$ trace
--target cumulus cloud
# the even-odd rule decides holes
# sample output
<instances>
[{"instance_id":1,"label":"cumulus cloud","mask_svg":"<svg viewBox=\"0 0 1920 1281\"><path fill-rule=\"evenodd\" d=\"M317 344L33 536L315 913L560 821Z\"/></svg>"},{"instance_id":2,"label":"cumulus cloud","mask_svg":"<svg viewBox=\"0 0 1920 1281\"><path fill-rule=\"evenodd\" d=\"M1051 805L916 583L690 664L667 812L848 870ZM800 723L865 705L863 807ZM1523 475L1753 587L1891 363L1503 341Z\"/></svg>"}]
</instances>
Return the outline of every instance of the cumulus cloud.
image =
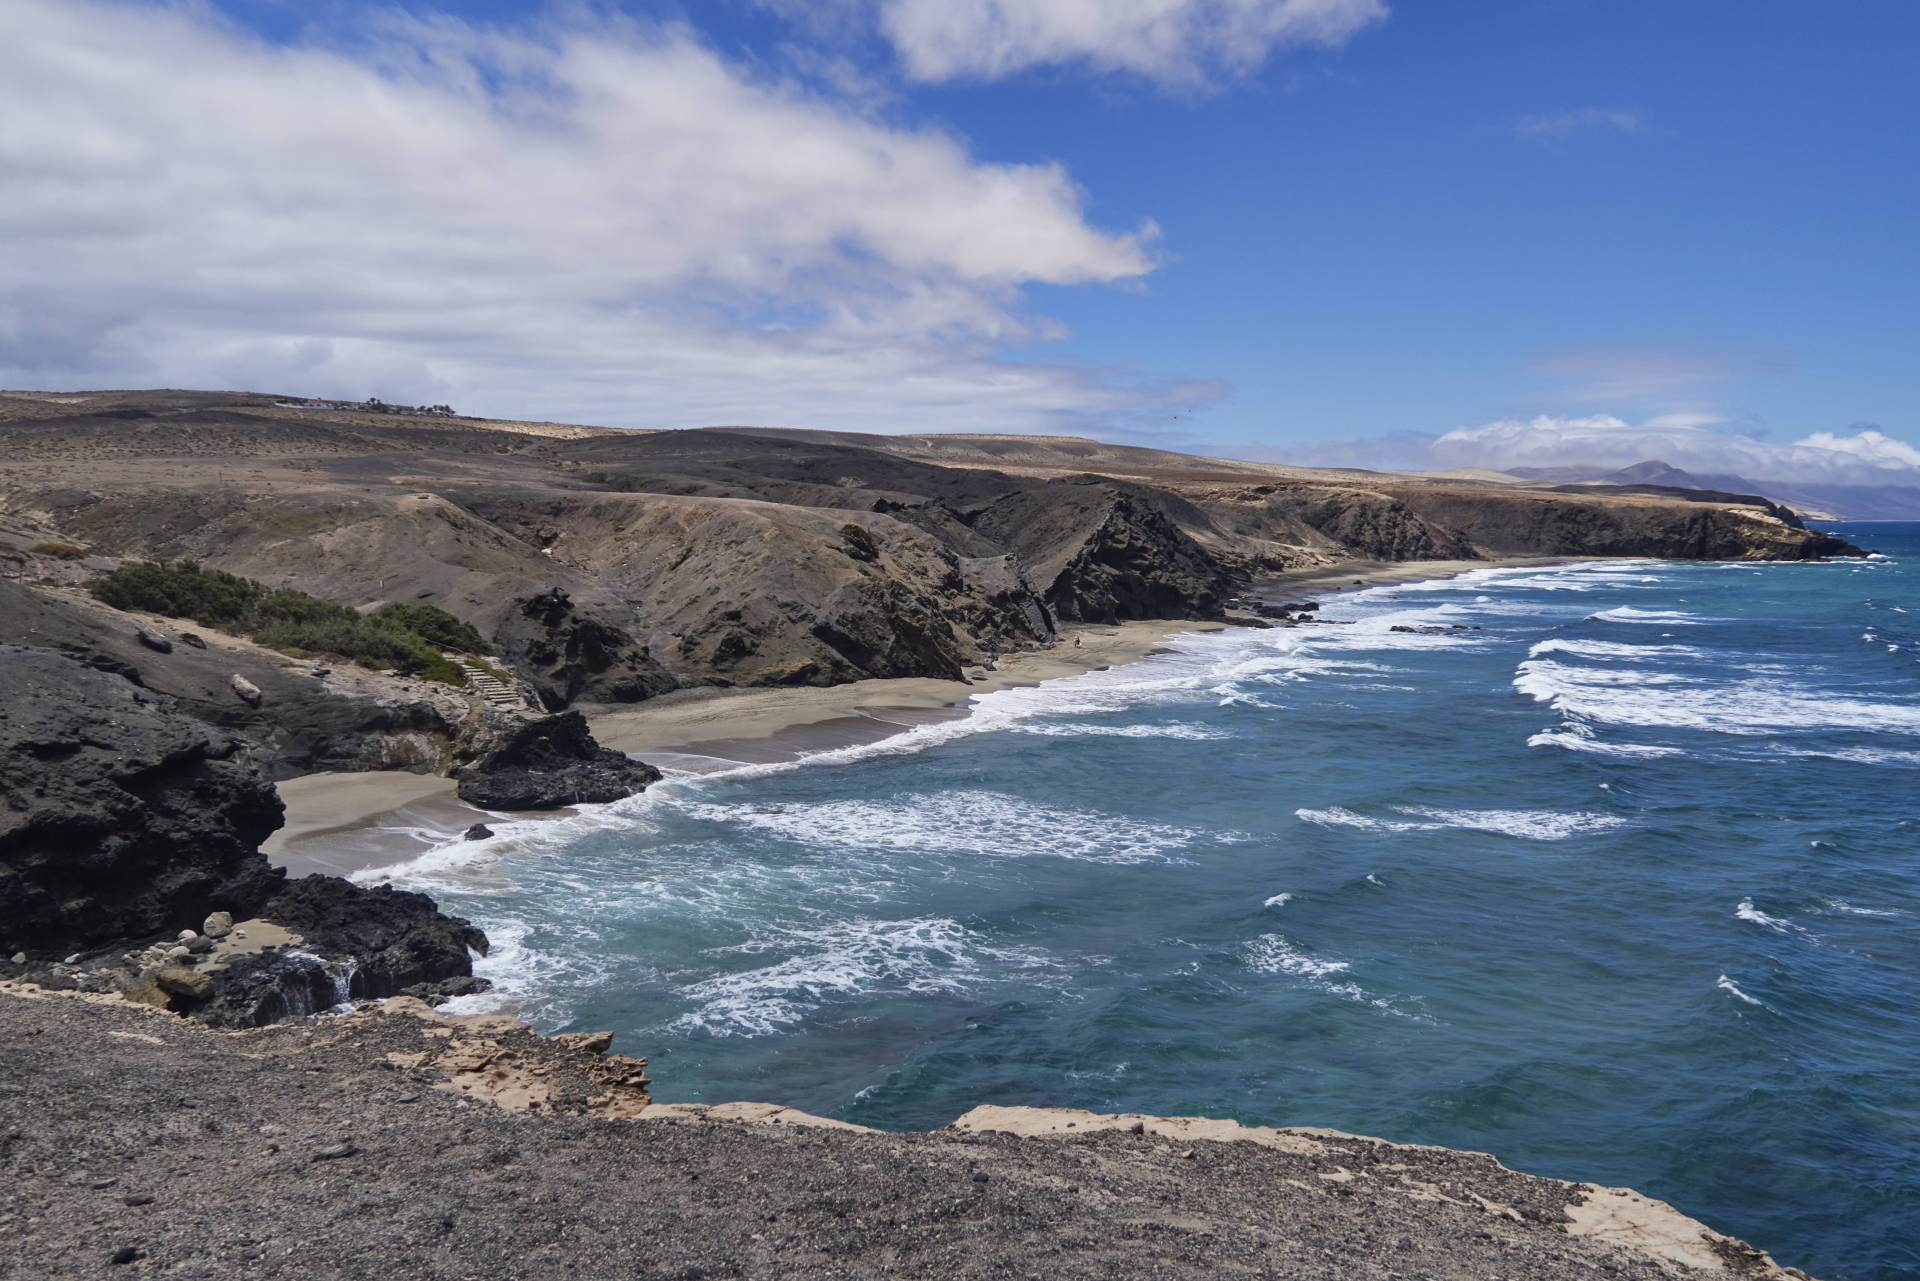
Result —
<instances>
[{"instance_id":1,"label":"cumulus cloud","mask_svg":"<svg viewBox=\"0 0 1920 1281\"><path fill-rule=\"evenodd\" d=\"M1167 86L1196 87L1216 77L1243 75L1259 67L1275 50L1302 45L1337 46L1388 14L1383 0L880 0L880 26L910 77L923 81L997 79L1039 66L1083 66L1096 72L1134 74Z\"/></svg>"},{"instance_id":2,"label":"cumulus cloud","mask_svg":"<svg viewBox=\"0 0 1920 1281\"><path fill-rule=\"evenodd\" d=\"M1614 416L1560 417L1542 415L1531 419L1509 419L1449 432L1433 443L1430 456L1442 465L1496 468L1587 465L1616 468L1656 459L1697 475L1735 475L1758 481L1860 485L1920 486L1920 450L1863 424L1852 435L1818 432L1790 444L1771 444L1710 430L1697 415L1669 415L1634 424Z\"/></svg>"},{"instance_id":3,"label":"cumulus cloud","mask_svg":"<svg viewBox=\"0 0 1920 1281\"><path fill-rule=\"evenodd\" d=\"M1060 166L986 164L949 133L891 123L829 92L756 74L718 55L687 30L606 18L511 30L371 9L373 35L348 44L262 42L199 5L162 6L131 0L9 0L0 75L0 386L213 385L407 401L450 399L467 410L649 425L755 421L875 429L1055 429L1210 394L1205 385L1154 386L1104 370L1006 360L1008 345L1050 337L1058 328L1021 308L1024 285L1129 285L1153 270L1153 226L1107 230L1086 221L1080 191Z\"/></svg>"},{"instance_id":4,"label":"cumulus cloud","mask_svg":"<svg viewBox=\"0 0 1920 1281\"><path fill-rule=\"evenodd\" d=\"M1588 107L1549 114L1524 116L1515 123L1515 130L1523 137L1552 142L1563 141L1576 134L1594 132L1640 133L1646 128L1643 115L1636 111Z\"/></svg>"}]
</instances>

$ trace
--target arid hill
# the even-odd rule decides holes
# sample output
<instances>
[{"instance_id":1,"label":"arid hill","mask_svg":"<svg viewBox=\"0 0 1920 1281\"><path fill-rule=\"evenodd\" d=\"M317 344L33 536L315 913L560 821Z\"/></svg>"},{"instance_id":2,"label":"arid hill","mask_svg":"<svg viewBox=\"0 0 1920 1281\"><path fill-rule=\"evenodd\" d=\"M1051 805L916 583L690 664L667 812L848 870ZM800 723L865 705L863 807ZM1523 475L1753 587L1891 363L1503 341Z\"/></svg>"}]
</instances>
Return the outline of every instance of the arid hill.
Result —
<instances>
[{"instance_id":1,"label":"arid hill","mask_svg":"<svg viewBox=\"0 0 1920 1281\"><path fill-rule=\"evenodd\" d=\"M1351 560L1467 559L1512 554L1798 559L1849 550L1763 498L1642 489L1572 490L1491 476L1324 471L1176 454L1068 438L1005 436L882 436L743 428L655 432L299 407L281 397L247 393L146 391L0 395L0 514L17 549L55 541L104 558L182 558L363 608L388 601L433 603L477 625L548 706L638 700L685 685L828 685L867 677L960 675L1000 651L1049 644L1062 622L1220 616L1229 598L1266 576ZM6 576L31 580L39 571L18 561Z\"/></svg>"}]
</instances>

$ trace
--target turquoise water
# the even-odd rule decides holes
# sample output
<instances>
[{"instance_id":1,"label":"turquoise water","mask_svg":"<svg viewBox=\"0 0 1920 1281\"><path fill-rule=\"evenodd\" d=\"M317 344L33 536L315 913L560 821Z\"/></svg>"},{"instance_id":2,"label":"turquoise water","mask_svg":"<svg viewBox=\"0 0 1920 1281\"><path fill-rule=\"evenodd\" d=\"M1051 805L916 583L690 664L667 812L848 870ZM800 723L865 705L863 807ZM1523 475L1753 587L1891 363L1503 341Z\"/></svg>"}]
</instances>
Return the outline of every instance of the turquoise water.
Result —
<instances>
[{"instance_id":1,"label":"turquoise water","mask_svg":"<svg viewBox=\"0 0 1920 1281\"><path fill-rule=\"evenodd\" d=\"M1493 1152L1516 1169L1640 1188L1831 1281L1920 1274L1920 554L1920 525L1838 527L1886 557L1808 566L1618 561L1511 571L1322 598L1338 626L1186 635L1143 663L983 698L971 716L799 764L678 777L638 798L557 823L505 825L500 841L434 850L402 875L481 924L500 945L481 969L500 985L491 999L549 1028L614 1028L625 1051L648 1055L662 1100L768 1099L878 1127L936 1127L983 1101L1226 1116L1252 1123L1309 1124Z\"/></svg>"}]
</instances>

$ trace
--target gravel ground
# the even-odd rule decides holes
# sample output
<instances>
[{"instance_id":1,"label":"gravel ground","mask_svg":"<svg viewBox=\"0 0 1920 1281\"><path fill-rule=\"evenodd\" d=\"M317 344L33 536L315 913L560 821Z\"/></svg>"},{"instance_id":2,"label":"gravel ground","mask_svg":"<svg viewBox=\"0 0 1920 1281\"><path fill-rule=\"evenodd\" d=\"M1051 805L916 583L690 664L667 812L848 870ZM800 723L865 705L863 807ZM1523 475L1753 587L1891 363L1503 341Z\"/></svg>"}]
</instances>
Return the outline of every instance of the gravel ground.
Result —
<instances>
[{"instance_id":1,"label":"gravel ground","mask_svg":"<svg viewBox=\"0 0 1920 1281\"><path fill-rule=\"evenodd\" d=\"M884 1133L667 1115L619 1117L645 1103L636 1060L599 1060L591 1043L541 1040L500 1020L459 1027L391 1012L222 1034L146 1008L16 991L0 994L0 1277L594 1278L873 1277L1517 1279L1783 1275L1766 1261L1722 1241L1701 1270L1567 1229L1582 1189L1508 1171L1486 1156L1325 1137L1290 1151L1249 1142L1194 1141L1118 1125L1065 1137L960 1132ZM477 1099L490 1092L526 1111Z\"/></svg>"}]
</instances>

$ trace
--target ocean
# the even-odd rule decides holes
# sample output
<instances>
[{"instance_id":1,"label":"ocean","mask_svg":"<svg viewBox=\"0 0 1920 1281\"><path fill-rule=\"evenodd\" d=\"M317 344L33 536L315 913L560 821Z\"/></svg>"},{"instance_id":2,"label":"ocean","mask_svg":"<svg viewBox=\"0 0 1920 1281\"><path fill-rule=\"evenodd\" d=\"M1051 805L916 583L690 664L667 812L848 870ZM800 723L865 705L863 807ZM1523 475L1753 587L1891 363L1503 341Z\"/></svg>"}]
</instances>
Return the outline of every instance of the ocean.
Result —
<instances>
[{"instance_id":1,"label":"ocean","mask_svg":"<svg viewBox=\"0 0 1920 1281\"><path fill-rule=\"evenodd\" d=\"M1810 565L1620 561L1515 569L1321 596L1323 626L1184 634L1147 661L979 698L969 715L794 763L679 770L642 796L560 820L498 824L499 839L474 845L424 831L422 857L387 873L481 924L497 945L479 969L497 988L463 1005L515 1011L544 1031L613 1028L620 1051L648 1056L662 1101L769 1100L875 1127L937 1128L978 1103L1053 1105L1310 1125L1491 1152L1517 1170L1637 1188L1830 1281L1920 1276L1920 524L1833 526L1880 556Z\"/></svg>"}]
</instances>

